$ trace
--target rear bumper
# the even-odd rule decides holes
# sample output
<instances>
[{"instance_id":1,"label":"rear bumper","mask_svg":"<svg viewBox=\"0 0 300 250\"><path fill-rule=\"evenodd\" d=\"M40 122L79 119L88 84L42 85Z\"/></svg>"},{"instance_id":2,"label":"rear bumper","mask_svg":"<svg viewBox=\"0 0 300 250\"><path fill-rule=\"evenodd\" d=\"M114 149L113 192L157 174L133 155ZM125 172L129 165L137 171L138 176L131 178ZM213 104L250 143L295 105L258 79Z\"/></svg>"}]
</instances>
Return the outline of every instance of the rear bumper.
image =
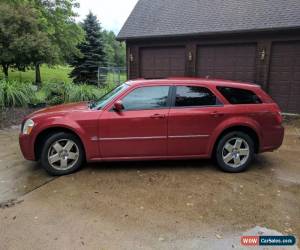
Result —
<instances>
[{"instance_id":1,"label":"rear bumper","mask_svg":"<svg viewBox=\"0 0 300 250\"><path fill-rule=\"evenodd\" d=\"M273 127L267 131L264 132L263 137L262 148L261 146L260 152L264 152L276 150L277 149L282 145L284 137L284 130L283 126L279 125L275 127Z\"/></svg>"},{"instance_id":2,"label":"rear bumper","mask_svg":"<svg viewBox=\"0 0 300 250\"><path fill-rule=\"evenodd\" d=\"M33 145L32 138L30 136L21 134L19 136L19 143L21 151L25 159L33 161L35 161L34 147Z\"/></svg>"}]
</instances>

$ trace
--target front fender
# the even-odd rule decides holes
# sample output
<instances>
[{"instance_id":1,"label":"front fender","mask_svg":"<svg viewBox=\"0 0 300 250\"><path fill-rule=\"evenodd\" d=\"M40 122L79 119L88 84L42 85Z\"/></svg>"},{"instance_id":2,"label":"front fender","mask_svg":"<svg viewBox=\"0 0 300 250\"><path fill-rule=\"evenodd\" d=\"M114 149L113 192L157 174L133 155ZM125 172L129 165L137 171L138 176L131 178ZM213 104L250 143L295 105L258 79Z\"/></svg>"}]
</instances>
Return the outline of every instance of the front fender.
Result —
<instances>
[{"instance_id":1,"label":"front fender","mask_svg":"<svg viewBox=\"0 0 300 250\"><path fill-rule=\"evenodd\" d=\"M39 135L44 131L48 130L49 129L61 128L66 129L71 131L78 136L83 144L84 150L85 150L85 154L87 159L92 158L90 157L98 154L98 146L92 145L89 144L92 143L89 139L89 135L87 135L85 131L80 124L73 120L67 118L69 117L65 116L63 117L56 117L46 118L41 122L37 121L32 135L32 144L34 148L34 146L38 136ZM94 150L95 152L92 151Z\"/></svg>"}]
</instances>

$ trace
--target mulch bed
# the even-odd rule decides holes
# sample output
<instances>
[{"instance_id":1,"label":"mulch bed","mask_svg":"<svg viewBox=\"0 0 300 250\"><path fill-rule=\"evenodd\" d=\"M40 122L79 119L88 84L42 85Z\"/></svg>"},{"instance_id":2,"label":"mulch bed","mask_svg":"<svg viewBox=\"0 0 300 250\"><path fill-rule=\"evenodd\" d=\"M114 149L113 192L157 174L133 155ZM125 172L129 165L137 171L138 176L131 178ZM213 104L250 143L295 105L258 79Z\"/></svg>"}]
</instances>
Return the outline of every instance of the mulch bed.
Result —
<instances>
[{"instance_id":1,"label":"mulch bed","mask_svg":"<svg viewBox=\"0 0 300 250\"><path fill-rule=\"evenodd\" d=\"M283 124L286 125L297 127L299 128L300 126L300 115L284 115L283 118Z\"/></svg>"},{"instance_id":2,"label":"mulch bed","mask_svg":"<svg viewBox=\"0 0 300 250\"><path fill-rule=\"evenodd\" d=\"M0 111L0 129L6 128L15 125L19 125L21 124L24 117L29 114L37 110L37 108L5 108L1 110Z\"/></svg>"}]
</instances>

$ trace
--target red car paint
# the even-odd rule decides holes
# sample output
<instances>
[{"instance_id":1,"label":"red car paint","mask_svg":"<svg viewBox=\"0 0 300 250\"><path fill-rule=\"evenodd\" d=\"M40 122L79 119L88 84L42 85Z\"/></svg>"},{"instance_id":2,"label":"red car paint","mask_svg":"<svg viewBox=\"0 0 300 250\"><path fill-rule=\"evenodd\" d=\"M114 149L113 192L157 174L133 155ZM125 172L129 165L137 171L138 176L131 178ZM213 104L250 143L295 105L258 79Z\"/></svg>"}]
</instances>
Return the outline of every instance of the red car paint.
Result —
<instances>
[{"instance_id":1,"label":"red car paint","mask_svg":"<svg viewBox=\"0 0 300 250\"><path fill-rule=\"evenodd\" d=\"M281 117L279 108L273 101L258 85L219 80L212 80L193 78L170 78L158 80L147 80L141 79L128 82L130 86L116 97L100 110L90 109L86 103L81 103L61 105L40 110L28 116L24 120L31 119L36 123L30 135L25 135L21 133L19 139L22 152L25 158L29 160L38 160L35 150L35 145L39 134L49 129L65 129L77 134L83 144L87 161L116 160L149 159L211 158L215 143L223 131L234 126L242 126L252 129L257 135L259 142L258 153L277 149L283 142L284 130L281 124ZM134 89L143 86L163 86L161 85L174 86L201 86L207 88L221 101L222 105L216 106L209 106L176 108L170 107L163 109L128 111L118 112L112 111L115 102L123 98ZM249 104L233 105L229 103L217 89L217 86L230 87L251 90L261 99L262 103L258 104Z\"/></svg>"}]
</instances>

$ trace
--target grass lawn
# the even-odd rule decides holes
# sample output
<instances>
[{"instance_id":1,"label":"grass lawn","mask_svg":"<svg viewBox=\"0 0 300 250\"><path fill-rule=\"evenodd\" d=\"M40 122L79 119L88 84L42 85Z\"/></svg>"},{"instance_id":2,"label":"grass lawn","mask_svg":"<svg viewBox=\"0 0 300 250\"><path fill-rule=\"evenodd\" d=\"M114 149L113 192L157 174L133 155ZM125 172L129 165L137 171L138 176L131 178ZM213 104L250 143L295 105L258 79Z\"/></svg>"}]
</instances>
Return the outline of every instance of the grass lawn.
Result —
<instances>
[{"instance_id":1,"label":"grass lawn","mask_svg":"<svg viewBox=\"0 0 300 250\"><path fill-rule=\"evenodd\" d=\"M46 65L42 65L41 68L41 73L42 81L49 82L69 82L73 81L70 79L68 75L71 71L71 68L67 66L59 66L49 67ZM23 81L27 81L34 82L35 80L35 71L33 70L28 70L24 72L10 69L9 74L9 79L12 80ZM2 71L0 74L0 78L3 78L3 74Z\"/></svg>"},{"instance_id":2,"label":"grass lawn","mask_svg":"<svg viewBox=\"0 0 300 250\"><path fill-rule=\"evenodd\" d=\"M69 78L69 73L71 72L72 68L68 66L57 66L49 67L46 65L42 65L41 68L41 73L42 81L45 82L72 82L72 78ZM12 80L22 81L27 81L34 82L35 80L35 71L33 70L28 70L24 72L10 69L9 74L9 79ZM117 75L119 74L108 73L107 80L107 84L112 85L110 84L115 84L120 79L121 83L126 81L126 73L121 73L120 77ZM0 79L4 78L2 71L0 73Z\"/></svg>"}]
</instances>

